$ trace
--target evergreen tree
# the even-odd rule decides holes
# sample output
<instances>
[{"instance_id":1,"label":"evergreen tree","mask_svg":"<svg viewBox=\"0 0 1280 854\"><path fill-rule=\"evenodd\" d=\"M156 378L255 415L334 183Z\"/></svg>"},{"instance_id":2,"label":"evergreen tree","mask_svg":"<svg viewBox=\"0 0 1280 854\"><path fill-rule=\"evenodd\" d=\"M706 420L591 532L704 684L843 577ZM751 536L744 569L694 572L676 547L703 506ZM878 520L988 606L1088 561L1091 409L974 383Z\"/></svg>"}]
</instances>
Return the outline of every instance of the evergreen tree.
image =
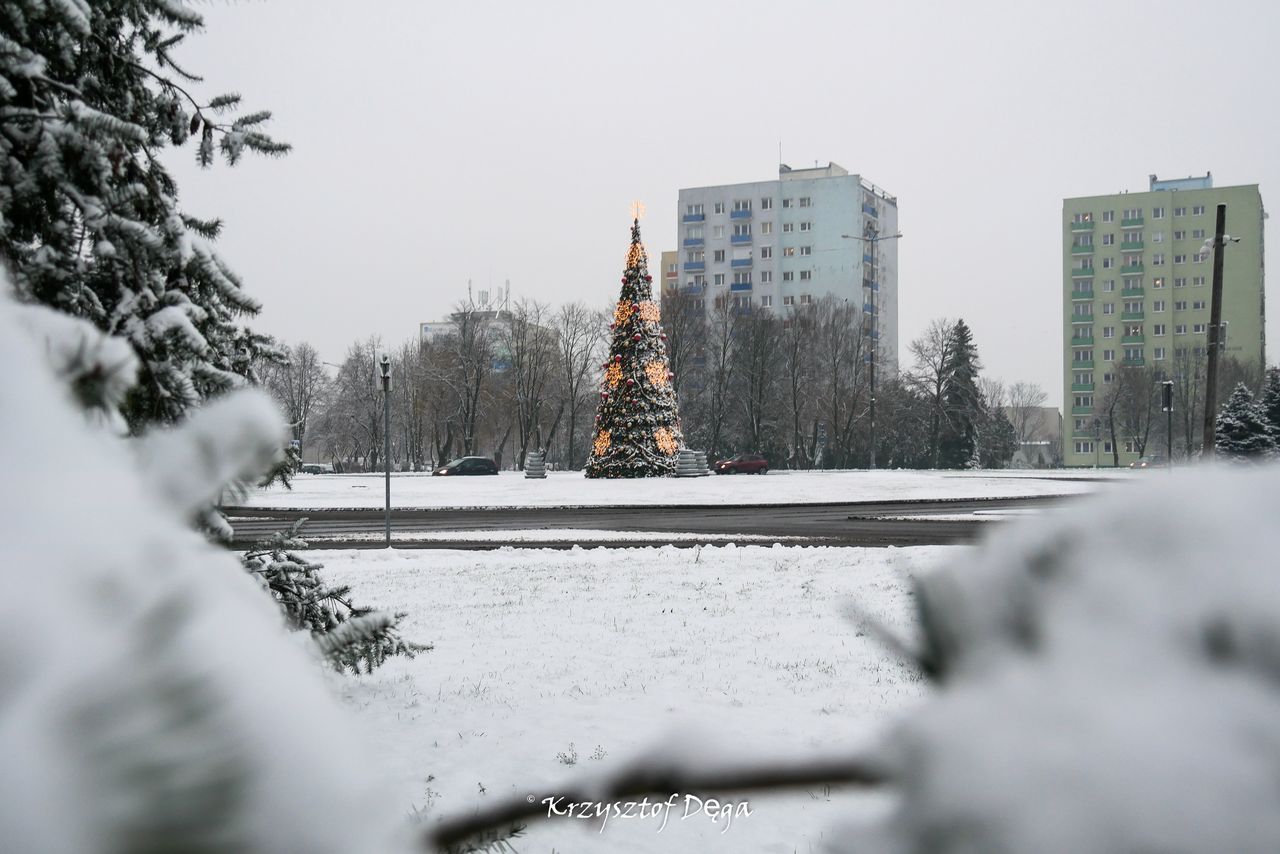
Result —
<instances>
[{"instance_id":1,"label":"evergreen tree","mask_svg":"<svg viewBox=\"0 0 1280 854\"><path fill-rule=\"evenodd\" d=\"M1004 468L1018 449L1017 433L1002 407L994 407L986 410L981 432L980 449L980 460L982 468Z\"/></svg>"},{"instance_id":2,"label":"evergreen tree","mask_svg":"<svg viewBox=\"0 0 1280 854\"><path fill-rule=\"evenodd\" d=\"M621 295L615 310L609 358L606 362L591 454L586 467L586 477L651 477L674 473L676 453L682 442L676 399L665 346L666 335L661 331L659 304L653 301L645 249L641 243L639 223L635 219L623 277Z\"/></svg>"},{"instance_id":3,"label":"evergreen tree","mask_svg":"<svg viewBox=\"0 0 1280 854\"><path fill-rule=\"evenodd\" d=\"M982 401L977 386L977 376L981 367L969 327L961 318L950 330L949 358L944 368L945 382L943 393L943 404L945 419L940 445L939 468L961 468L969 466L977 453L978 429L983 417Z\"/></svg>"},{"instance_id":4,"label":"evergreen tree","mask_svg":"<svg viewBox=\"0 0 1280 854\"><path fill-rule=\"evenodd\" d=\"M289 150L261 131L269 112L226 117L241 96L227 93L202 103L187 88L201 80L178 65L172 55L185 36L202 28L202 16L176 0L14 0L0 4L0 254L11 263L18 297L86 319L103 331L127 339L142 364L139 381L119 408L133 432L149 423L178 421L195 404L253 379L253 359L276 354L270 340L245 328L240 320L257 312L259 306L208 244L218 236L222 223L188 216L178 207L178 188L160 160L163 149L195 140L196 160L210 166L217 148L231 165L247 150L276 156Z\"/></svg>"},{"instance_id":5,"label":"evergreen tree","mask_svg":"<svg viewBox=\"0 0 1280 854\"><path fill-rule=\"evenodd\" d=\"M1215 432L1215 446L1217 454L1225 459L1246 460L1265 458L1274 454L1277 448L1276 433L1267 420L1264 410L1244 384L1239 382L1217 416Z\"/></svg>"},{"instance_id":6,"label":"evergreen tree","mask_svg":"<svg viewBox=\"0 0 1280 854\"><path fill-rule=\"evenodd\" d=\"M1265 419L1272 428L1279 444L1280 442L1280 368L1272 368L1267 370L1265 383L1259 403L1263 411Z\"/></svg>"}]
</instances>

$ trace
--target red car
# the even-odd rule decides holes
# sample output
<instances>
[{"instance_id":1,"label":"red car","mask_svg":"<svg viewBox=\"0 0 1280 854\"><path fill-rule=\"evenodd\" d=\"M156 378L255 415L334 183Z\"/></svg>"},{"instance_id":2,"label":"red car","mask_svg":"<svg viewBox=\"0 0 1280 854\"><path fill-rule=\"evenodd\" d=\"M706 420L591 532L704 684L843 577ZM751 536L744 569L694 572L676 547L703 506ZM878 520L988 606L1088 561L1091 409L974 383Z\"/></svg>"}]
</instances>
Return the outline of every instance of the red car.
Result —
<instances>
[{"instance_id":1,"label":"red car","mask_svg":"<svg viewBox=\"0 0 1280 854\"><path fill-rule=\"evenodd\" d=\"M717 462L714 467L717 474L743 473L748 474L765 474L769 467L767 460L760 454L739 454L730 459Z\"/></svg>"}]
</instances>

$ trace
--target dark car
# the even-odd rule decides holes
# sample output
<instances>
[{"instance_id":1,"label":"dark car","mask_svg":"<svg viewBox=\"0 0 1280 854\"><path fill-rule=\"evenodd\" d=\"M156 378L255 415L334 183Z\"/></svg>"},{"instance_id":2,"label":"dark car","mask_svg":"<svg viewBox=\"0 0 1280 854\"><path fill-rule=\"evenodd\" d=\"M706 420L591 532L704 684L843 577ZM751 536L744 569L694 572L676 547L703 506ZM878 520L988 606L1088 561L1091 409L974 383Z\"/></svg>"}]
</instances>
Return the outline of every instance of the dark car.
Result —
<instances>
[{"instance_id":1,"label":"dark car","mask_svg":"<svg viewBox=\"0 0 1280 854\"><path fill-rule=\"evenodd\" d=\"M432 475L443 475L455 476L466 475L498 475L498 467L492 459L475 456L469 456L453 460L446 464L433 470Z\"/></svg>"},{"instance_id":2,"label":"dark car","mask_svg":"<svg viewBox=\"0 0 1280 854\"><path fill-rule=\"evenodd\" d=\"M714 467L717 474L743 473L750 474L763 474L767 472L769 467L767 460L760 454L739 454L730 459L717 462Z\"/></svg>"},{"instance_id":3,"label":"dark car","mask_svg":"<svg viewBox=\"0 0 1280 854\"><path fill-rule=\"evenodd\" d=\"M1168 461L1163 455L1157 454L1140 457L1139 459L1130 463L1128 467L1132 469L1161 468L1168 467Z\"/></svg>"}]
</instances>

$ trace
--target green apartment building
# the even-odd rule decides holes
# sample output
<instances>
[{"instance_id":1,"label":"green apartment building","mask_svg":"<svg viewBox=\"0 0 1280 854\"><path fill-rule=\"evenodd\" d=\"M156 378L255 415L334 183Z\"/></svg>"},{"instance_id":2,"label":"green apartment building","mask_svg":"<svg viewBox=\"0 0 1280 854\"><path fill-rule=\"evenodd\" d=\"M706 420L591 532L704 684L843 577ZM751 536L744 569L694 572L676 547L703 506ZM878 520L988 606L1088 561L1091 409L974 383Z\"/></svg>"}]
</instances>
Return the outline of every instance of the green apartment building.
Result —
<instances>
[{"instance_id":1,"label":"green apartment building","mask_svg":"<svg viewBox=\"0 0 1280 854\"><path fill-rule=\"evenodd\" d=\"M1226 204L1226 233L1240 242L1228 244L1225 257L1222 318L1227 325L1222 356L1258 366L1265 364L1263 206L1257 184L1215 188L1210 175L1166 181L1150 175L1149 191L1065 199L1061 231L1063 240L1064 464L1069 467L1115 465L1106 403L1122 370L1149 370L1153 379L1174 379L1176 388L1202 381L1212 282L1212 251L1204 246L1214 235L1217 204ZM1137 458L1138 444L1129 436L1117 435L1121 467ZM1187 390L1175 402L1175 409L1191 407L1204 396ZM1185 443L1185 432L1174 426L1175 454ZM1164 450L1163 438L1157 447L1148 445L1148 453ZM1219 405L1231 390L1219 388Z\"/></svg>"}]
</instances>

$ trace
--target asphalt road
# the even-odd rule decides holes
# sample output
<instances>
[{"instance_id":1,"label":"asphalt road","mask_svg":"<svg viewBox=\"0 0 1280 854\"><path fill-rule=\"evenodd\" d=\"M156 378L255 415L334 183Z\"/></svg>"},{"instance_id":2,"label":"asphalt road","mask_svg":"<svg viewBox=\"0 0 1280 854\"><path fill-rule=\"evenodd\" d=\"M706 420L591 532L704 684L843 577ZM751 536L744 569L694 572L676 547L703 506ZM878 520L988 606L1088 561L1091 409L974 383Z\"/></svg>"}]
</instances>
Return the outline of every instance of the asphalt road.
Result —
<instances>
[{"instance_id":1,"label":"asphalt road","mask_svg":"<svg viewBox=\"0 0 1280 854\"><path fill-rule=\"evenodd\" d=\"M504 546L550 548L568 548L575 544L574 539L521 542L508 539L420 540L412 535L446 532L524 531L542 529L571 529L716 535L752 535L787 544L862 546L874 547L966 543L1003 521L897 518L1047 508L1081 496L1046 496L1029 498L752 506L697 506L392 510L391 517L394 547L488 549ZM259 508L225 507L235 533L234 547L244 548L303 517L309 519L301 534L323 548L382 548L383 510L278 510ZM576 543L584 548L659 545L661 540L628 540L624 536L609 540L589 540ZM695 538L674 541L679 547L724 541Z\"/></svg>"}]
</instances>

